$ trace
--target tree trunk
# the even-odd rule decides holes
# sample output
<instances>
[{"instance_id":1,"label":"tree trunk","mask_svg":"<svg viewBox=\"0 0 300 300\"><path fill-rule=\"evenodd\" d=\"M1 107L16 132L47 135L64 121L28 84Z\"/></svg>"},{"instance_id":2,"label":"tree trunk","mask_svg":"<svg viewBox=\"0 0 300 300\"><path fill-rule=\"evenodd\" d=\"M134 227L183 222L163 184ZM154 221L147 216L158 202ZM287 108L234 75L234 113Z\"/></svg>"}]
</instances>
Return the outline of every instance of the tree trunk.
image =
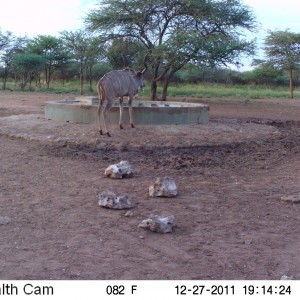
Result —
<instances>
[{"instance_id":1,"label":"tree trunk","mask_svg":"<svg viewBox=\"0 0 300 300\"><path fill-rule=\"evenodd\" d=\"M20 86L22 91L26 90L25 89L26 84L26 80L27 74L23 74L25 75L22 75Z\"/></svg>"},{"instance_id":2,"label":"tree trunk","mask_svg":"<svg viewBox=\"0 0 300 300\"><path fill-rule=\"evenodd\" d=\"M93 92L93 85L92 78L90 78L89 81L89 88L90 92Z\"/></svg>"},{"instance_id":3,"label":"tree trunk","mask_svg":"<svg viewBox=\"0 0 300 300\"><path fill-rule=\"evenodd\" d=\"M154 78L153 80L152 78L151 87L151 100L153 101L157 100L157 83Z\"/></svg>"},{"instance_id":4,"label":"tree trunk","mask_svg":"<svg viewBox=\"0 0 300 300\"><path fill-rule=\"evenodd\" d=\"M167 95L168 95L167 93L169 85L170 82L174 75L179 69L171 69L169 73L165 75L163 85L162 99L160 100L165 101L167 100Z\"/></svg>"},{"instance_id":5,"label":"tree trunk","mask_svg":"<svg viewBox=\"0 0 300 300\"><path fill-rule=\"evenodd\" d=\"M169 84L170 79L168 78L170 77L166 77L163 83L163 88L161 100L164 101L168 100L167 99L167 92Z\"/></svg>"},{"instance_id":6,"label":"tree trunk","mask_svg":"<svg viewBox=\"0 0 300 300\"><path fill-rule=\"evenodd\" d=\"M93 92L92 81L92 67L90 67L89 70L89 86L90 92Z\"/></svg>"},{"instance_id":7,"label":"tree trunk","mask_svg":"<svg viewBox=\"0 0 300 300\"><path fill-rule=\"evenodd\" d=\"M156 101L157 99L157 82L159 67L159 65L153 65L152 68L152 73L151 90L151 99L152 101Z\"/></svg>"},{"instance_id":8,"label":"tree trunk","mask_svg":"<svg viewBox=\"0 0 300 300\"><path fill-rule=\"evenodd\" d=\"M15 75L15 83L14 88L15 90L17 86L17 82L18 80L17 75Z\"/></svg>"},{"instance_id":9,"label":"tree trunk","mask_svg":"<svg viewBox=\"0 0 300 300\"><path fill-rule=\"evenodd\" d=\"M2 89L5 90L6 88L7 77L5 76L3 80L3 84Z\"/></svg>"},{"instance_id":10,"label":"tree trunk","mask_svg":"<svg viewBox=\"0 0 300 300\"><path fill-rule=\"evenodd\" d=\"M49 89L49 76L50 78L49 71L49 70L46 66L45 68L45 82L46 80L47 89Z\"/></svg>"},{"instance_id":11,"label":"tree trunk","mask_svg":"<svg viewBox=\"0 0 300 300\"><path fill-rule=\"evenodd\" d=\"M289 75L290 79L289 77L290 81L290 98L293 99L293 71L291 66L289 72L290 73Z\"/></svg>"},{"instance_id":12,"label":"tree trunk","mask_svg":"<svg viewBox=\"0 0 300 300\"><path fill-rule=\"evenodd\" d=\"M83 95L83 75L84 74L80 73L80 95Z\"/></svg>"},{"instance_id":13,"label":"tree trunk","mask_svg":"<svg viewBox=\"0 0 300 300\"><path fill-rule=\"evenodd\" d=\"M83 84L84 80L83 71L83 63L81 60L80 65L80 95L83 95Z\"/></svg>"},{"instance_id":14,"label":"tree trunk","mask_svg":"<svg viewBox=\"0 0 300 300\"><path fill-rule=\"evenodd\" d=\"M40 88L41 88L41 73L39 72L36 78L36 86Z\"/></svg>"},{"instance_id":15,"label":"tree trunk","mask_svg":"<svg viewBox=\"0 0 300 300\"><path fill-rule=\"evenodd\" d=\"M3 82L3 86L2 89L5 90L6 89L6 85L8 76L8 70L6 67L4 70Z\"/></svg>"}]
</instances>

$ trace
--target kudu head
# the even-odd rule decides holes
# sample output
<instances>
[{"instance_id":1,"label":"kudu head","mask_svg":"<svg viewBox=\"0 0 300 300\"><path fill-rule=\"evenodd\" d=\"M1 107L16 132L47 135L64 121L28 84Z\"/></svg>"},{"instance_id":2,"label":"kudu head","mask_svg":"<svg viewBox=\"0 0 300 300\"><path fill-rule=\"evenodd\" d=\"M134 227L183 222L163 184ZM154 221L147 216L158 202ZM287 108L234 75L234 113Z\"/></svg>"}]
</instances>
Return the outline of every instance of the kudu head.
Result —
<instances>
[{"instance_id":1,"label":"kudu head","mask_svg":"<svg viewBox=\"0 0 300 300\"><path fill-rule=\"evenodd\" d=\"M146 71L147 71L147 67L146 60L147 54L144 59L143 63L145 67L142 71L135 72L137 73L135 74L138 79L140 84L140 88L144 88L145 86L144 82L144 78L143 77Z\"/></svg>"}]
</instances>

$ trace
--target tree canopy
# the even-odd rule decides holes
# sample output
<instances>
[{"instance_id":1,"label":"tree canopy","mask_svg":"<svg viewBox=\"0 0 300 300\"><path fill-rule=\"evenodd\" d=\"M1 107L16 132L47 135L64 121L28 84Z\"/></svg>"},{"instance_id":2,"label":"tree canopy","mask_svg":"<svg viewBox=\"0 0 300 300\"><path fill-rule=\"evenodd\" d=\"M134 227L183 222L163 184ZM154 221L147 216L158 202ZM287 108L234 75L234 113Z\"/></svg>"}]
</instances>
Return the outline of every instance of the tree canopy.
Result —
<instances>
[{"instance_id":1,"label":"tree canopy","mask_svg":"<svg viewBox=\"0 0 300 300\"><path fill-rule=\"evenodd\" d=\"M23 53L24 53L28 43L28 39L26 36L22 37L17 37L13 35L9 32L8 31L5 35L5 42L6 43L2 42L2 50L0 45L0 63L2 63L3 69L3 84L2 88L6 90L6 84L12 64L12 58L14 54ZM0 39L1 41L1 36Z\"/></svg>"},{"instance_id":2,"label":"tree canopy","mask_svg":"<svg viewBox=\"0 0 300 300\"><path fill-rule=\"evenodd\" d=\"M268 63L270 63L276 68L289 70L290 84L290 97L293 98L293 69L299 68L300 56L300 33L293 33L288 30L283 31L269 31L267 36L265 40L265 52L267 57Z\"/></svg>"},{"instance_id":3,"label":"tree canopy","mask_svg":"<svg viewBox=\"0 0 300 300\"><path fill-rule=\"evenodd\" d=\"M166 89L170 78L187 63L192 61L199 64L232 63L236 61L241 53L252 53L254 44L245 38L245 31L254 30L256 26L255 19L252 11L239 0L183 0L179 1L165 0L104 0L99 2L98 8L88 14L85 21L88 29L100 35L103 41L122 38L129 38L143 44L145 50L142 55L148 54L148 62L151 66L151 81L152 99L157 98L157 81L164 80Z\"/></svg>"},{"instance_id":4,"label":"tree canopy","mask_svg":"<svg viewBox=\"0 0 300 300\"><path fill-rule=\"evenodd\" d=\"M10 39L12 35L12 33L7 31L5 32L2 31L0 27L0 51L10 43Z\"/></svg>"},{"instance_id":5,"label":"tree canopy","mask_svg":"<svg viewBox=\"0 0 300 300\"><path fill-rule=\"evenodd\" d=\"M12 67L14 70L15 74L21 78L21 83L20 85L22 90L24 90L27 83L31 81L36 73L40 72L42 70L45 63L45 58L40 55L31 53L23 53L19 54L14 54L12 58Z\"/></svg>"},{"instance_id":6,"label":"tree canopy","mask_svg":"<svg viewBox=\"0 0 300 300\"><path fill-rule=\"evenodd\" d=\"M45 63L44 65L45 77L47 88L49 88L51 77L54 71L62 65L66 63L68 56L66 52L62 47L63 43L61 39L52 36L46 35L39 35L31 41L28 46L28 51L35 54L41 55L44 59Z\"/></svg>"},{"instance_id":7,"label":"tree canopy","mask_svg":"<svg viewBox=\"0 0 300 300\"><path fill-rule=\"evenodd\" d=\"M90 78L91 74L93 65L95 64L97 59L103 55L103 49L98 40L92 37L82 30L75 31L62 31L61 36L67 49L69 49L71 53L71 57L79 62L79 67L80 89L80 94L83 94L84 70L86 69L88 75ZM91 88L91 79L90 81L90 90Z\"/></svg>"}]
</instances>

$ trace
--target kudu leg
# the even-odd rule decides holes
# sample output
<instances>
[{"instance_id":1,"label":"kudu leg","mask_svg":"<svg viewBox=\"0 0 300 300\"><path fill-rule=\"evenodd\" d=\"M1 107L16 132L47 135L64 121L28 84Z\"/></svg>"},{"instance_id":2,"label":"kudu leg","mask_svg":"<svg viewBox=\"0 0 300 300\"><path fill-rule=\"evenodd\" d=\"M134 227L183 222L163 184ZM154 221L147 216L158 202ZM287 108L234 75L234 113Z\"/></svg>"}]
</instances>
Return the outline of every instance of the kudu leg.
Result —
<instances>
[{"instance_id":1,"label":"kudu leg","mask_svg":"<svg viewBox=\"0 0 300 300\"><path fill-rule=\"evenodd\" d=\"M129 108L129 112L130 124L132 128L136 128L135 127L133 123L132 105L132 100L134 100L130 97L129 96L128 102Z\"/></svg>"},{"instance_id":2,"label":"kudu leg","mask_svg":"<svg viewBox=\"0 0 300 300\"><path fill-rule=\"evenodd\" d=\"M119 125L120 129L123 129L122 121L123 117L123 109L124 111L123 104L123 97L120 97L119 100L120 116L119 121Z\"/></svg>"},{"instance_id":3,"label":"kudu leg","mask_svg":"<svg viewBox=\"0 0 300 300\"><path fill-rule=\"evenodd\" d=\"M107 117L111 108L113 101L112 99L112 101L108 101L107 105L102 109L102 115L104 122L104 131L106 132L107 136L111 137L110 133L109 132L107 126L108 128L107 123Z\"/></svg>"},{"instance_id":4,"label":"kudu leg","mask_svg":"<svg viewBox=\"0 0 300 300\"><path fill-rule=\"evenodd\" d=\"M98 126L100 135L101 135L103 134L101 126L101 116L103 108L103 106L101 103L98 108L98 112L97 110L98 116Z\"/></svg>"},{"instance_id":5,"label":"kudu leg","mask_svg":"<svg viewBox=\"0 0 300 300\"><path fill-rule=\"evenodd\" d=\"M107 117L107 111L106 107L102 109L102 113L103 123L104 132L106 132L106 133L109 137L110 135L107 129L107 124L106 126L107 122L106 123L107 119L106 121ZM102 134L103 134L103 133L99 133Z\"/></svg>"}]
</instances>

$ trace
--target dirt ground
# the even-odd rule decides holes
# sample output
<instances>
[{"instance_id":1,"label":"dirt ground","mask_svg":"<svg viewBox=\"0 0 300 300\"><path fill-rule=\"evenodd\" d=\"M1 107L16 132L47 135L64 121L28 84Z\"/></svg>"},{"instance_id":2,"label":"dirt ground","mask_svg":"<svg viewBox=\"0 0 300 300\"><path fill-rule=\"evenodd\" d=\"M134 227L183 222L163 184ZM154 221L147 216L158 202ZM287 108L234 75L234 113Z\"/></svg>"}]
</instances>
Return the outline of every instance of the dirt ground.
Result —
<instances>
[{"instance_id":1,"label":"dirt ground","mask_svg":"<svg viewBox=\"0 0 300 300\"><path fill-rule=\"evenodd\" d=\"M299 226L300 204L284 202L282 196L300 194L300 100L263 100L201 99L210 105L210 123L203 125L145 126L137 125L134 130L127 125L121 132L115 125L111 130L112 138L98 136L96 124L81 124L58 122L44 119L44 106L47 101L75 97L62 95L4 92L0 92L0 219L7 216L11 223L0 225L0 279L107 279L229 279L280 279L284 274L300 280L300 230ZM98 206L98 194L108 189L122 195L127 193L134 204L133 216L125 217L126 211L104 209ZM138 224L151 214L175 215L176 226L171 234L158 234L139 228ZM147 189L157 177L172 176L178 187L179 195L174 198L149 198ZM134 178L115 180L104 177L105 168L122 160L128 160L134 169Z\"/></svg>"}]
</instances>

